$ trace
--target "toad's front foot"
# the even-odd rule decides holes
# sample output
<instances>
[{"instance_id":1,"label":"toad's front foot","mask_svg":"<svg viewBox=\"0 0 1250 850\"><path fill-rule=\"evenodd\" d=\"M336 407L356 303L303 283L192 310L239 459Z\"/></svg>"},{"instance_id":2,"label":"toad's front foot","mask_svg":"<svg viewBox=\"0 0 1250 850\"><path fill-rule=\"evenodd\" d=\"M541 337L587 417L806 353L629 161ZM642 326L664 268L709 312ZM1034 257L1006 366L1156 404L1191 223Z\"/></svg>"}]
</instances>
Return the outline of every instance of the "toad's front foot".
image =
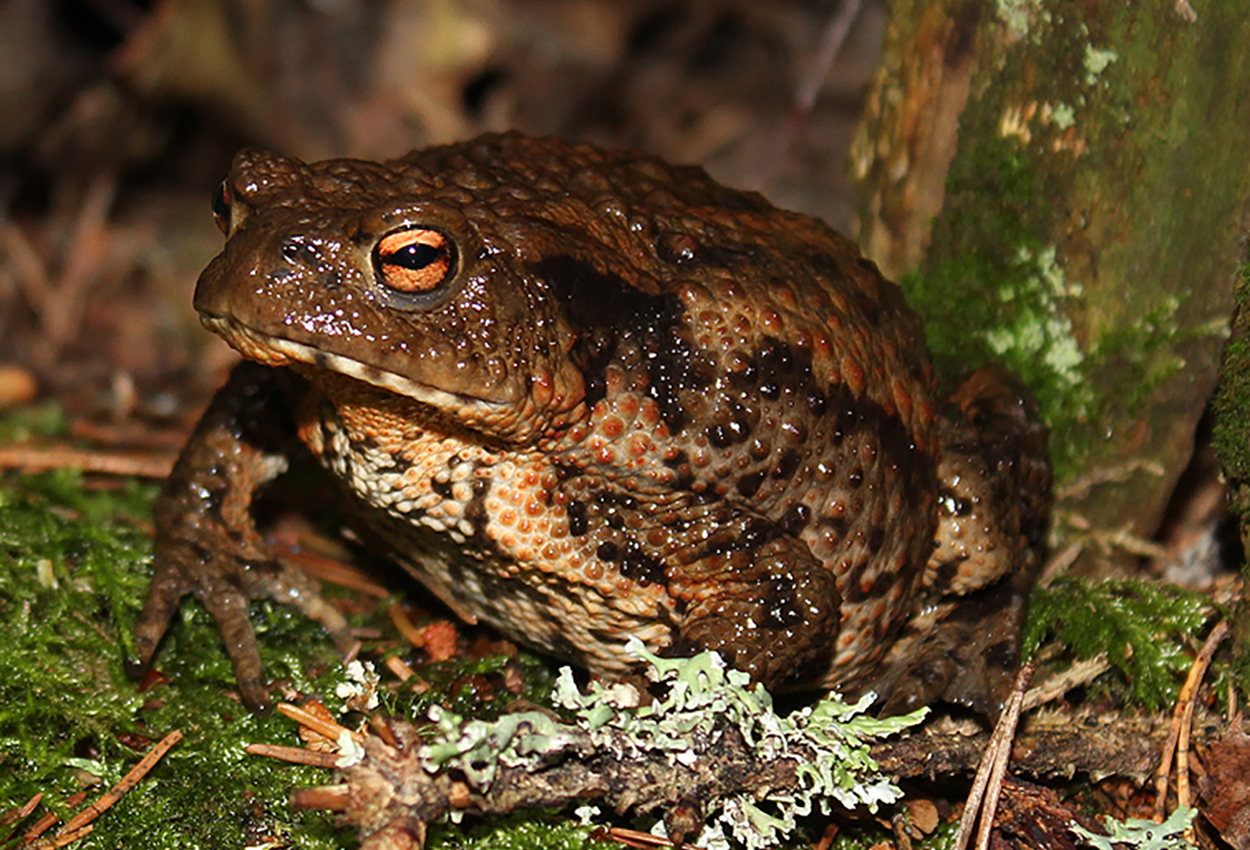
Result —
<instances>
[{"instance_id":1,"label":"toad's front foot","mask_svg":"<svg viewBox=\"0 0 1250 850\"><path fill-rule=\"evenodd\" d=\"M833 656L840 623L840 599L834 575L813 556L803 542L781 534L753 550L713 554L683 569L683 582L697 581L682 593L690 598L681 629L681 651L717 650L731 666L744 671L771 690L809 685L828 669Z\"/></svg>"},{"instance_id":2,"label":"toad's front foot","mask_svg":"<svg viewBox=\"0 0 1250 850\"><path fill-rule=\"evenodd\" d=\"M266 710L269 700L265 676L248 610L251 599L267 597L294 605L327 627L341 649L348 643L347 625L341 614L323 601L311 579L274 559L256 529L250 510L255 491L286 469L286 454L280 450L282 442L273 432L286 415L274 382L287 379L280 371L246 364L235 369L228 383L217 393L179 458L154 507L157 530L154 576L135 630L135 644L140 666L148 667L182 597L193 593L213 616L223 636L244 702L254 710Z\"/></svg>"}]
</instances>

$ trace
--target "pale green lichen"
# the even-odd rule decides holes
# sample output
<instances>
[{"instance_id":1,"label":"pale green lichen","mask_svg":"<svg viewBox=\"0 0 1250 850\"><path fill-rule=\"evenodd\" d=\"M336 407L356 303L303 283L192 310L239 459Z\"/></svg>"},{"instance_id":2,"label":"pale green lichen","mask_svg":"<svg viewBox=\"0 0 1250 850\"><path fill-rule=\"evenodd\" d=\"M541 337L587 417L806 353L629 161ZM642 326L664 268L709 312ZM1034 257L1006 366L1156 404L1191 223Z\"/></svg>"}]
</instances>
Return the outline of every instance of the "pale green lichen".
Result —
<instances>
[{"instance_id":1,"label":"pale green lichen","mask_svg":"<svg viewBox=\"0 0 1250 850\"><path fill-rule=\"evenodd\" d=\"M1036 21L1050 22L1050 13L1043 9L1039 0L997 0L997 9L999 17L1006 26L1012 38L1020 38L1029 34L1031 25Z\"/></svg>"},{"instance_id":2,"label":"pale green lichen","mask_svg":"<svg viewBox=\"0 0 1250 850\"><path fill-rule=\"evenodd\" d=\"M1004 312L1011 317L1009 322L984 329L980 333L989 349L997 356L1011 362L1039 362L1059 385L1066 388L1070 402L1075 402L1082 415L1090 400L1084 387L1085 377L1082 371L1085 355L1076 338L1072 321L1066 311L1066 305L1083 294L1079 283L1068 280L1063 268L1057 260L1057 249L1053 244L1036 251L1022 245L1017 251L1016 264L1029 273L997 291L998 300L1005 305L1016 301L1029 306L1025 309Z\"/></svg>"},{"instance_id":3,"label":"pale green lichen","mask_svg":"<svg viewBox=\"0 0 1250 850\"><path fill-rule=\"evenodd\" d=\"M1049 119L1052 124L1061 131L1068 129L1075 125L1075 110L1068 104L1064 103L1060 103L1053 106L1049 112Z\"/></svg>"},{"instance_id":4,"label":"pale green lichen","mask_svg":"<svg viewBox=\"0 0 1250 850\"><path fill-rule=\"evenodd\" d=\"M1130 818L1122 822L1112 819L1102 819L1110 832L1110 836L1096 834L1074 822L1068 828L1078 839L1078 843L1101 850L1120 850L1126 846L1135 850L1189 850L1193 846L1184 839L1182 833L1191 826L1197 810L1189 807L1179 807L1161 824L1151 820Z\"/></svg>"},{"instance_id":5,"label":"pale green lichen","mask_svg":"<svg viewBox=\"0 0 1250 850\"><path fill-rule=\"evenodd\" d=\"M742 672L728 668L717 653L705 652L691 658L663 659L649 653L638 640L631 640L628 650L651 665L651 678L668 686L666 696L642 706L639 692L632 685L592 682L585 694L576 687L570 668L560 670L552 700L578 717L576 727L560 723L541 711L507 715L491 723L468 721L435 706L428 712L436 733L419 751L429 770L456 768L477 788L487 789L501 766L539 769L569 746L575 733L590 733L595 748L615 750L624 761L659 752L679 764L695 765L731 727L765 761L801 753L798 788L764 795L740 794L709 803L710 824L699 838L697 846L728 849L731 840L750 849L770 847L796 827L797 819L818 810L828 815L833 801L849 809L863 805L871 811L900 798L902 792L879 771L870 754L870 741L919 723L926 711L880 720L864 715L875 696L870 694L850 706L835 695L783 717L775 714L771 695Z\"/></svg>"},{"instance_id":6,"label":"pale green lichen","mask_svg":"<svg viewBox=\"0 0 1250 850\"><path fill-rule=\"evenodd\" d=\"M429 709L428 718L435 724L436 734L433 740L419 749L420 757L432 772L447 767L460 770L474 787L487 791L500 767L537 769L546 758L560 753L571 744L570 728L542 712L532 711L505 715L492 722L476 720L467 722L455 713L434 706Z\"/></svg>"},{"instance_id":7,"label":"pale green lichen","mask_svg":"<svg viewBox=\"0 0 1250 850\"><path fill-rule=\"evenodd\" d=\"M1096 48L1087 44L1084 57L1084 66L1087 72L1085 81L1088 86L1096 83L1099 76L1109 65L1118 59L1118 53L1113 50Z\"/></svg>"}]
</instances>

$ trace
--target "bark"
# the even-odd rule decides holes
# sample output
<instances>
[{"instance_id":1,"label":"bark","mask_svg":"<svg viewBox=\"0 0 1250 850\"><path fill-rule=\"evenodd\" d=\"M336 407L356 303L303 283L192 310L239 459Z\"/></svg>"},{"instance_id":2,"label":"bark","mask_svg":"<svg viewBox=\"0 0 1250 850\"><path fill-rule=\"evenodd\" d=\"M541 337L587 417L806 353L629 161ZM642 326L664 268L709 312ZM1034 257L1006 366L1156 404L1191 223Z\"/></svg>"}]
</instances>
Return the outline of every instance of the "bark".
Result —
<instances>
[{"instance_id":1,"label":"bark","mask_svg":"<svg viewBox=\"0 0 1250 850\"><path fill-rule=\"evenodd\" d=\"M1232 288L1243 253L1250 171L1244 136L1250 124L1250 25L1239 1L1089 4L1065 0L897 0L892 6L884 57L853 153L854 168L865 187L860 243L889 276L900 278L925 318L940 372L949 378L987 362L1000 362L1017 372L1036 393L1051 430L1058 485L1058 537L1065 542L1083 533L1104 541L1120 530L1147 538L1155 531L1177 478L1190 456L1196 425L1211 390L1232 307Z\"/></svg>"}]
</instances>

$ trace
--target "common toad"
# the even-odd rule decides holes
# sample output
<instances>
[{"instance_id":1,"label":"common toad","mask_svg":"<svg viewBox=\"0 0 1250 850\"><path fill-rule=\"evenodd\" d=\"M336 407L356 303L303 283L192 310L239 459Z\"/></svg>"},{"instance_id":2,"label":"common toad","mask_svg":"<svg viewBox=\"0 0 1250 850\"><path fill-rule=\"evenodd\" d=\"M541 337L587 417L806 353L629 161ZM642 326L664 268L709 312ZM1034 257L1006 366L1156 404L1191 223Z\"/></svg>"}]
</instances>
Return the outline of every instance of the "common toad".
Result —
<instances>
[{"instance_id":1,"label":"common toad","mask_svg":"<svg viewBox=\"0 0 1250 850\"><path fill-rule=\"evenodd\" d=\"M346 623L299 573L277 563L258 535L249 508L254 491L286 469L292 432L362 502L363 513L412 573L464 620L488 622L510 637L605 675L628 670L627 636L668 655L712 648L771 687L861 684L879 669L894 638L921 607L1031 569L1046 516L1045 436L1018 395L982 373L939 410L919 319L853 243L813 218L776 209L757 194L725 189L696 167L672 167L650 156L506 133L422 151L385 163L341 159L310 164L251 149L239 154L214 206L227 245L199 279L194 301L204 323L246 357L207 410L158 500L156 571L136 634L140 659L148 664L183 594L198 595L221 627L246 702L263 707L268 694L248 614L249 599L265 595L299 606L345 643Z\"/></svg>"}]
</instances>

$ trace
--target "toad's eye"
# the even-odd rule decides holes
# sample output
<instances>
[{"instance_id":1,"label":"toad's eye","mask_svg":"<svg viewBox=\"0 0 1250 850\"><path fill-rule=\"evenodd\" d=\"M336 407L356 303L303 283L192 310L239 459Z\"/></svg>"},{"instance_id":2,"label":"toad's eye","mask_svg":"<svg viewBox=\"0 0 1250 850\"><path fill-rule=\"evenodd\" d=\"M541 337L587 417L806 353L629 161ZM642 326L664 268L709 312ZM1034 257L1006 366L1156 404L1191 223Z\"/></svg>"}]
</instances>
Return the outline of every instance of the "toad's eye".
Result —
<instances>
[{"instance_id":1,"label":"toad's eye","mask_svg":"<svg viewBox=\"0 0 1250 850\"><path fill-rule=\"evenodd\" d=\"M443 233L432 229L416 227L390 233L379 241L374 253L375 266L382 282L391 289L406 294L419 294L431 292L454 276L456 259L454 245Z\"/></svg>"},{"instance_id":2,"label":"toad's eye","mask_svg":"<svg viewBox=\"0 0 1250 850\"><path fill-rule=\"evenodd\" d=\"M214 194L211 207L215 222L223 234L229 235L232 198L229 185L227 180L223 180Z\"/></svg>"}]
</instances>

